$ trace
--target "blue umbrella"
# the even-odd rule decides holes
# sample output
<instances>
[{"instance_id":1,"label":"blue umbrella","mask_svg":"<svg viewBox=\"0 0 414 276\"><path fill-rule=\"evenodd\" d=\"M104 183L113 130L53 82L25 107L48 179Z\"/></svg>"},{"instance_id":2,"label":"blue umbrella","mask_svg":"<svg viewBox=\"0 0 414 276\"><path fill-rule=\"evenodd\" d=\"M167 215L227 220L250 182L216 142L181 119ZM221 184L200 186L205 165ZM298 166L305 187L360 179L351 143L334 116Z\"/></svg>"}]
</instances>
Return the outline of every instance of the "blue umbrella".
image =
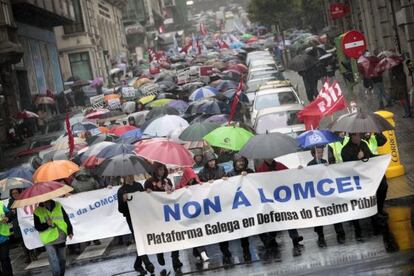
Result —
<instances>
[{"instance_id":1,"label":"blue umbrella","mask_svg":"<svg viewBox=\"0 0 414 276\"><path fill-rule=\"evenodd\" d=\"M192 101L197 101L202 99L216 96L218 92L216 88L208 86L206 86L196 90L190 95L189 100Z\"/></svg>"},{"instance_id":2,"label":"blue umbrella","mask_svg":"<svg viewBox=\"0 0 414 276\"><path fill-rule=\"evenodd\" d=\"M134 146L129 144L121 143L120 144L116 144L108 146L101 150L96 156L98 158L103 158L108 159L120 154L132 154L134 149Z\"/></svg>"},{"instance_id":3,"label":"blue umbrella","mask_svg":"<svg viewBox=\"0 0 414 276\"><path fill-rule=\"evenodd\" d=\"M184 113L187 109L189 105L189 104L184 101L180 100L175 100L168 103L167 104L168 107L171 107L177 109L180 113Z\"/></svg>"},{"instance_id":4,"label":"blue umbrella","mask_svg":"<svg viewBox=\"0 0 414 276\"><path fill-rule=\"evenodd\" d=\"M231 89L235 89L237 86L236 82L235 82L231 80L225 80L223 81L216 86L216 89L219 91L225 90L224 91Z\"/></svg>"},{"instance_id":5,"label":"blue umbrella","mask_svg":"<svg viewBox=\"0 0 414 276\"><path fill-rule=\"evenodd\" d=\"M233 100L234 96L236 92L236 90L234 89L230 89L223 93L223 95L227 97L228 99ZM249 103L249 99L247 95L245 93L241 93L239 99L240 102Z\"/></svg>"},{"instance_id":6,"label":"blue umbrella","mask_svg":"<svg viewBox=\"0 0 414 276\"><path fill-rule=\"evenodd\" d=\"M75 133L90 131L94 129L95 129L99 128L94 124L90 122L79 122L72 125L72 132Z\"/></svg>"},{"instance_id":7,"label":"blue umbrella","mask_svg":"<svg viewBox=\"0 0 414 276\"><path fill-rule=\"evenodd\" d=\"M32 181L33 172L32 168L31 168L26 165L20 165L22 166L15 167L11 169L0 174L0 180L2 180L8 178L17 178L15 177L26 179L24 180Z\"/></svg>"},{"instance_id":8,"label":"blue umbrella","mask_svg":"<svg viewBox=\"0 0 414 276\"><path fill-rule=\"evenodd\" d=\"M137 128L138 129L134 129L124 133L120 138L124 139L125 138L134 138L139 139L143 136L142 135L141 129Z\"/></svg>"},{"instance_id":9,"label":"blue umbrella","mask_svg":"<svg viewBox=\"0 0 414 276\"><path fill-rule=\"evenodd\" d=\"M333 142L339 141L340 139L339 137L330 131L326 130L311 130L303 133L299 135L296 139L298 142L301 148L310 148L319 146L323 146Z\"/></svg>"}]
</instances>

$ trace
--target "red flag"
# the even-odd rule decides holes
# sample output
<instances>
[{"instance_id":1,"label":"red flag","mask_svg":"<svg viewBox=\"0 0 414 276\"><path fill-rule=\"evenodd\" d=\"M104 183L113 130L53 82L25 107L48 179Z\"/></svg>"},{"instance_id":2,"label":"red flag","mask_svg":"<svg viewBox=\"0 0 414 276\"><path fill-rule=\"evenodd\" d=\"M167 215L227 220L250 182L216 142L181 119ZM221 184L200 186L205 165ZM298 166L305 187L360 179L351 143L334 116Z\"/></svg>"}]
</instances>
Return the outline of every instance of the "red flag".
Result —
<instances>
[{"instance_id":1,"label":"red flag","mask_svg":"<svg viewBox=\"0 0 414 276\"><path fill-rule=\"evenodd\" d=\"M230 123L233 119L241 93L242 93L243 85L243 78L242 78L239 83L235 93L232 100L230 113L228 123Z\"/></svg>"},{"instance_id":2,"label":"red flag","mask_svg":"<svg viewBox=\"0 0 414 276\"><path fill-rule=\"evenodd\" d=\"M317 98L309 104L302 110L298 114L298 118L305 123L306 129L309 130L317 128L319 125L320 120L324 117L346 108L347 106L346 102L339 85L335 80L331 86L326 80Z\"/></svg>"},{"instance_id":3,"label":"red flag","mask_svg":"<svg viewBox=\"0 0 414 276\"><path fill-rule=\"evenodd\" d=\"M346 5L342 3L332 3L329 8L332 19L338 19L343 17L350 13L350 8Z\"/></svg>"},{"instance_id":4,"label":"red flag","mask_svg":"<svg viewBox=\"0 0 414 276\"><path fill-rule=\"evenodd\" d=\"M204 36L207 35L207 30L204 24L204 22L200 22L199 27L200 34Z\"/></svg>"},{"instance_id":5,"label":"red flag","mask_svg":"<svg viewBox=\"0 0 414 276\"><path fill-rule=\"evenodd\" d=\"M68 137L69 149L69 158L72 158L74 151L75 146L74 142L74 138L71 129L71 127L69 119L69 113L66 113L65 121L66 125L66 129Z\"/></svg>"}]
</instances>

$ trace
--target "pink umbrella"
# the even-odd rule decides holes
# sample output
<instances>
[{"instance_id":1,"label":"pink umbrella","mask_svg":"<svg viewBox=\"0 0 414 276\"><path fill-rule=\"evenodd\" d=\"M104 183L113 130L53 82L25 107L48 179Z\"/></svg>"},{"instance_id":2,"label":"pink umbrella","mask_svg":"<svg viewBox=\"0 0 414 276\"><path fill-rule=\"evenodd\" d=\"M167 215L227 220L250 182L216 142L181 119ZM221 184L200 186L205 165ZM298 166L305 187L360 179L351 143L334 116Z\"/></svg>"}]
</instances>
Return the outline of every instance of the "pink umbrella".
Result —
<instances>
[{"instance_id":1,"label":"pink umbrella","mask_svg":"<svg viewBox=\"0 0 414 276\"><path fill-rule=\"evenodd\" d=\"M100 86L103 86L103 79L102 77L98 77L96 78L92 81L92 82L90 86L96 88Z\"/></svg>"},{"instance_id":2,"label":"pink umbrella","mask_svg":"<svg viewBox=\"0 0 414 276\"><path fill-rule=\"evenodd\" d=\"M378 74L382 74L384 71L389 70L394 67L402 63L404 59L400 56L394 55L392 56L384 57L384 58L380 60L378 64L376 65L375 70Z\"/></svg>"},{"instance_id":3,"label":"pink umbrella","mask_svg":"<svg viewBox=\"0 0 414 276\"><path fill-rule=\"evenodd\" d=\"M85 116L86 119L98 119L102 118L103 115L108 113L111 111L107 109L99 109L95 111L90 113Z\"/></svg>"},{"instance_id":4,"label":"pink umbrella","mask_svg":"<svg viewBox=\"0 0 414 276\"><path fill-rule=\"evenodd\" d=\"M370 56L364 57L366 56L362 56L357 60L359 70L363 75L366 78L370 78L374 76L378 75L378 73L375 69L379 62L379 59L375 56Z\"/></svg>"}]
</instances>

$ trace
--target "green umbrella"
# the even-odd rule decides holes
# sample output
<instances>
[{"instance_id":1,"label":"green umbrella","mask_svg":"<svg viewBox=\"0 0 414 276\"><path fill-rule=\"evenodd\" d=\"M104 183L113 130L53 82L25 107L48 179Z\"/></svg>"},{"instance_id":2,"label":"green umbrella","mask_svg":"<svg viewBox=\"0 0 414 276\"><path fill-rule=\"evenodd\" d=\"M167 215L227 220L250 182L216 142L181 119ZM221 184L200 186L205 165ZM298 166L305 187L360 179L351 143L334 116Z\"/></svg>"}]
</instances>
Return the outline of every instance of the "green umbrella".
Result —
<instances>
[{"instance_id":1,"label":"green umbrella","mask_svg":"<svg viewBox=\"0 0 414 276\"><path fill-rule=\"evenodd\" d=\"M180 134L179 139L183 141L202 141L204 136L211 132L217 128L220 127L220 124L212 123L200 122L192 124L188 127Z\"/></svg>"},{"instance_id":2,"label":"green umbrella","mask_svg":"<svg viewBox=\"0 0 414 276\"><path fill-rule=\"evenodd\" d=\"M226 126L217 128L202 138L212 146L218 147L234 151L239 151L254 135L246 130L242 128L233 126Z\"/></svg>"},{"instance_id":3,"label":"green umbrella","mask_svg":"<svg viewBox=\"0 0 414 276\"><path fill-rule=\"evenodd\" d=\"M147 103L147 107L153 108L156 107L160 107L165 105L172 101L173 101L173 99L169 99L165 98L167 99L161 99L155 100L151 102L148 105Z\"/></svg>"},{"instance_id":4,"label":"green umbrella","mask_svg":"<svg viewBox=\"0 0 414 276\"><path fill-rule=\"evenodd\" d=\"M248 33L246 33L242 35L242 38L247 40L253 37L253 35Z\"/></svg>"}]
</instances>

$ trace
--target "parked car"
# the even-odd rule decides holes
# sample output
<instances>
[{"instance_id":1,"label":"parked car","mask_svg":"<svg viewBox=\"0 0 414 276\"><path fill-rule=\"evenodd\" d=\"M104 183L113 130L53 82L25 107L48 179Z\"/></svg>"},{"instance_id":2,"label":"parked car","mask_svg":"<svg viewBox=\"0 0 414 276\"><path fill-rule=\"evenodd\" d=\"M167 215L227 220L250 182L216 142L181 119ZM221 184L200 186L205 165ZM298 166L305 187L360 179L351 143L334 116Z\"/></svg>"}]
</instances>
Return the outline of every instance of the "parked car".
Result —
<instances>
[{"instance_id":1,"label":"parked car","mask_svg":"<svg viewBox=\"0 0 414 276\"><path fill-rule=\"evenodd\" d=\"M298 119L297 114L302 110L303 106L299 104L293 104L289 105L284 105L276 107L265 109L258 113L257 118L253 126L257 134L261 134L268 133L278 132L289 135L295 138L306 130L305 125Z\"/></svg>"}]
</instances>

